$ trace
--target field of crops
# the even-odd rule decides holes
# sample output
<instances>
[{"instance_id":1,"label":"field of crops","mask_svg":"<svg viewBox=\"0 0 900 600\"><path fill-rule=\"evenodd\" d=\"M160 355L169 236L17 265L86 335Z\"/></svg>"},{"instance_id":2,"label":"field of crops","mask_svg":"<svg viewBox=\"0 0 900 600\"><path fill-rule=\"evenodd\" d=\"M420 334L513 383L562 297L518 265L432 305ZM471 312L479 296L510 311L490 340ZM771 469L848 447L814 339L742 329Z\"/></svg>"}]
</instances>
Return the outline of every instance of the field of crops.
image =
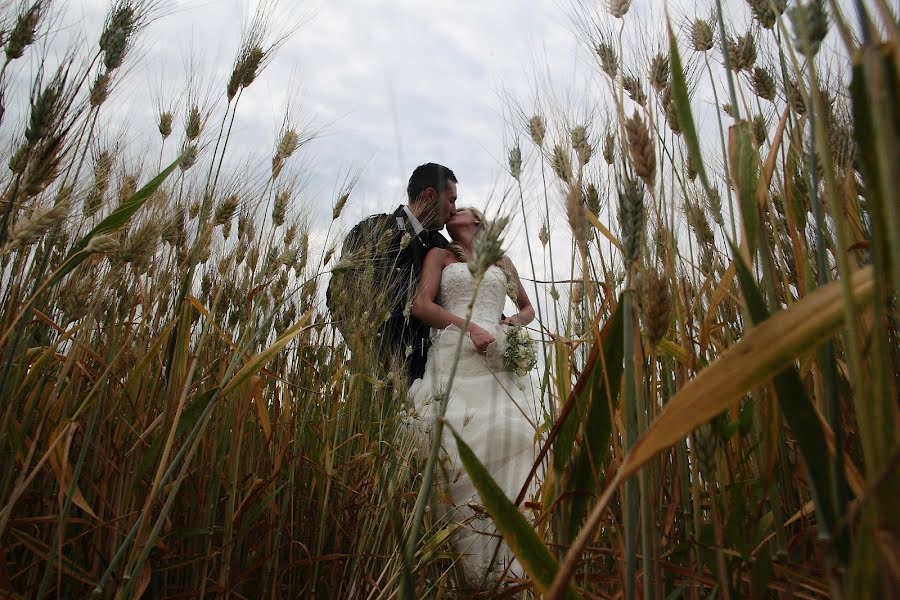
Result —
<instances>
[{"instance_id":1,"label":"field of crops","mask_svg":"<svg viewBox=\"0 0 900 600\"><path fill-rule=\"evenodd\" d=\"M540 111L516 107L501 209L523 230L527 277L544 265L553 284L525 282L534 296L544 423L535 445L541 493L513 510L476 463L465 465L528 576L496 584L483 597L688 598L884 598L900 596L900 413L900 336L897 329L897 284L900 280L900 38L897 9L886 1L747 0L739 15L721 13L720 0L659 24L659 48L633 47L637 1L578 2L564 9L604 84L581 91L593 117L582 121L544 99ZM0 212L0 598L386 598L457 597L449 524L414 510L418 498L439 501L420 485L427 462L402 422L406 384L362 350L370 330L344 341L331 325L322 289L340 257L311 248L308 211L326 211L335 231L347 229L340 213L355 198L352 177L334 195L297 207L290 170L302 154L316 154L314 135L285 123L265 172L235 175L222 169L243 92L262 76L283 42L263 11L251 20L215 101L191 91L157 110L157 133L139 170L102 136L97 118L117 102L116 85L140 36L152 34L158 2L114 0L100 36L60 58L42 43L59 30L53 1L3 3L0 131L3 153ZM28 110L20 114L2 108L22 80L31 86ZM571 230L563 245L547 231L554 211Z\"/></svg>"}]
</instances>

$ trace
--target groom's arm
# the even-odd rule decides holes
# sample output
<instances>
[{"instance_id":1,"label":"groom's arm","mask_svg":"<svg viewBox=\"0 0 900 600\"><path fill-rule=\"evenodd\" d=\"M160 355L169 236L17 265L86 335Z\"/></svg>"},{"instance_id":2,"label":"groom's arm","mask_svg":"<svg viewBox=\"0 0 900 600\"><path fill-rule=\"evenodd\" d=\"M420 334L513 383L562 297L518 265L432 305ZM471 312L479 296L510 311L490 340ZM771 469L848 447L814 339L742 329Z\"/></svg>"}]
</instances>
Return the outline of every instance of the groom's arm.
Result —
<instances>
[{"instance_id":1,"label":"groom's arm","mask_svg":"<svg viewBox=\"0 0 900 600\"><path fill-rule=\"evenodd\" d=\"M389 228L385 226L385 216L377 215L368 218L360 222L352 228L343 241L339 263L332 269L332 277L326 292L326 303L339 326L343 326L344 322L354 323L353 328L363 324L359 321L367 314L371 317L377 314L389 297L389 278L387 274L395 258L388 249L390 240L385 239L391 233Z\"/></svg>"}]
</instances>

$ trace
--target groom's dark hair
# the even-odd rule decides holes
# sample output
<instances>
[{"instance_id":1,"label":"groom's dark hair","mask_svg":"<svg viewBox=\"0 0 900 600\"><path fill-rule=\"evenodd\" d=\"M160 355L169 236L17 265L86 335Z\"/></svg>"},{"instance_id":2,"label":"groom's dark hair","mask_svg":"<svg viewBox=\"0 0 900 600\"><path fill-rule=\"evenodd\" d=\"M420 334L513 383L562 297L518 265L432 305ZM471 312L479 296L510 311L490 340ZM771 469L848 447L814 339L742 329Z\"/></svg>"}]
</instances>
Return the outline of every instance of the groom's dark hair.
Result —
<instances>
[{"instance_id":1,"label":"groom's dark hair","mask_svg":"<svg viewBox=\"0 0 900 600\"><path fill-rule=\"evenodd\" d=\"M416 167L410 177L407 188L407 194L410 203L414 203L421 193L428 188L434 188L440 195L446 186L448 180L458 184L458 181L453 171L442 165L435 163L427 163Z\"/></svg>"}]
</instances>

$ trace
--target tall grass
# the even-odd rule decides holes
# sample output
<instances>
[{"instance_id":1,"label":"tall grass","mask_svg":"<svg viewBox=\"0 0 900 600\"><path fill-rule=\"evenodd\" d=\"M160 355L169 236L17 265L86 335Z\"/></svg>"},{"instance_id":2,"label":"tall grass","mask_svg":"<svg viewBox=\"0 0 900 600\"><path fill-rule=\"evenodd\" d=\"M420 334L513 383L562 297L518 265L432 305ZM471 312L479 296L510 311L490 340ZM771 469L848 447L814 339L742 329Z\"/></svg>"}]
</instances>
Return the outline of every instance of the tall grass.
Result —
<instances>
[{"instance_id":1,"label":"tall grass","mask_svg":"<svg viewBox=\"0 0 900 600\"><path fill-rule=\"evenodd\" d=\"M533 522L517 514L471 455L464 459L496 521L530 576L495 587L495 594L603 597L888 597L900 592L896 559L900 529L891 502L898 490L898 347L895 288L900 272L900 224L897 220L898 29L887 2L855 3L852 16L836 4L751 1L742 17L703 6L707 19L672 15L653 51L631 36L640 3L574 3L571 16L603 78L603 86L583 91L603 119L574 123L562 106L522 116L510 156L508 197L522 215L530 268L546 264L551 284L533 283L543 350L541 373L545 420L539 437L541 498L517 498L535 509ZM32 76L27 114L0 112L0 132L7 147L0 202L0 553L0 587L15 597L444 597L455 594L451 524L432 517L421 490L427 458L404 425L405 383L365 351L386 307L384 294L373 293L368 319L342 340L319 301L325 274L361 258L332 256L343 207L354 199L352 176L328 204L333 224L320 257L294 200L297 156L314 150L314 133L283 125L266 173L229 174L232 125L241 118L240 102L291 31L275 27L273 2L251 19L216 101L205 106L194 88L179 105L162 103L142 169L100 132L130 53L159 10L149 0L114 1L99 39L71 51L58 67L38 39L53 33L54 4L39 0L7 9L0 91L9 100L11 72ZM573 234L561 246L547 229L559 210Z\"/></svg>"},{"instance_id":2,"label":"tall grass","mask_svg":"<svg viewBox=\"0 0 900 600\"><path fill-rule=\"evenodd\" d=\"M348 364L318 308L319 275L328 268L310 245L310 231L295 203L297 172L292 163L315 134L287 123L274 141L269 173L229 174L225 158L243 90L252 85L291 30L272 20L276 6L265 2L249 23L227 82L221 82L220 101L203 105L203 90L190 88L182 104L165 105L157 117L159 137L140 150L167 169L144 162L140 169L119 146L107 145L99 126L127 58L158 7L145 1L114 2L99 41L71 51L56 71L46 49L29 42L48 33L56 14L54 5L39 1L5 18L16 27L7 36L5 74L23 54L38 65L25 122L3 121L4 138L11 141L3 183L2 272L2 496L0 514L5 586L23 597L65 596L132 597L206 594L279 597L313 592L325 596L358 595L389 585L397 524L385 519L384 507L397 502L392 514L404 514L411 484L410 447L376 402L345 402L346 397L367 397L380 386L345 377ZM353 185L349 184L331 203L346 202Z\"/></svg>"}]
</instances>

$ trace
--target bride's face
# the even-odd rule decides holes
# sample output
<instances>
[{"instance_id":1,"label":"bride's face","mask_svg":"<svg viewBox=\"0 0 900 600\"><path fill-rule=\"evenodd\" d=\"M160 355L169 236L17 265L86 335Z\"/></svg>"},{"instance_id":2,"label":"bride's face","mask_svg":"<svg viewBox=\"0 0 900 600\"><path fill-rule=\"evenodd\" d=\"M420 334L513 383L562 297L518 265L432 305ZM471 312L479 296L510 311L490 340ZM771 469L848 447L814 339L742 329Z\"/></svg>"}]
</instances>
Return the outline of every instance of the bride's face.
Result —
<instances>
[{"instance_id":1,"label":"bride's face","mask_svg":"<svg viewBox=\"0 0 900 600\"><path fill-rule=\"evenodd\" d=\"M456 239L461 232L468 230L474 232L480 223L479 217L469 209L465 208L457 209L455 214L450 216L446 223L447 231L451 238Z\"/></svg>"}]
</instances>

